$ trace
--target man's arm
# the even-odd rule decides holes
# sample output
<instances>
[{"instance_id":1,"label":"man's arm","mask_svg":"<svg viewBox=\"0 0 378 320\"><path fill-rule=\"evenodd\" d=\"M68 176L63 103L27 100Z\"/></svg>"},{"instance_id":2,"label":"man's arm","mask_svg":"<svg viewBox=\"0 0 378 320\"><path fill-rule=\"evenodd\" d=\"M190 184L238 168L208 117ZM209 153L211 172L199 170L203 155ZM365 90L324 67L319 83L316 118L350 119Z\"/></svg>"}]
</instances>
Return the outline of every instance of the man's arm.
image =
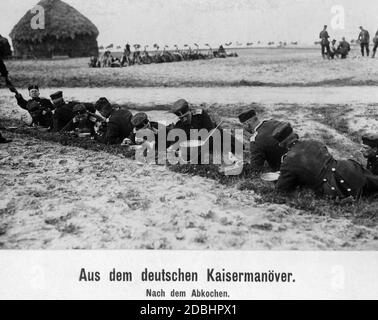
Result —
<instances>
[{"instance_id":1,"label":"man's arm","mask_svg":"<svg viewBox=\"0 0 378 320\"><path fill-rule=\"evenodd\" d=\"M27 105L28 103L23 97L20 93L16 93L15 97L17 101L17 104L23 109L27 110Z\"/></svg>"},{"instance_id":2,"label":"man's arm","mask_svg":"<svg viewBox=\"0 0 378 320\"><path fill-rule=\"evenodd\" d=\"M41 103L42 107L47 109L54 110L55 108L51 101L47 99L41 99Z\"/></svg>"},{"instance_id":3,"label":"man's arm","mask_svg":"<svg viewBox=\"0 0 378 320\"><path fill-rule=\"evenodd\" d=\"M69 132L74 130L75 128L75 124L74 119L70 120L59 132ZM54 123L54 128L57 128L57 126L55 126L55 121ZM56 118L55 116L54 119Z\"/></svg>"},{"instance_id":4,"label":"man's arm","mask_svg":"<svg viewBox=\"0 0 378 320\"><path fill-rule=\"evenodd\" d=\"M251 167L254 169L252 170L258 172L263 171L264 164L266 159L263 153L256 142L251 142L250 150L251 154Z\"/></svg>"},{"instance_id":5,"label":"man's arm","mask_svg":"<svg viewBox=\"0 0 378 320\"><path fill-rule=\"evenodd\" d=\"M294 191L298 184L297 178L295 174L289 170L287 169L285 164L282 164L281 169L281 173L278 181L276 185L276 190L280 191L281 192L286 192L286 193Z\"/></svg>"},{"instance_id":6,"label":"man's arm","mask_svg":"<svg viewBox=\"0 0 378 320\"><path fill-rule=\"evenodd\" d=\"M119 139L119 128L118 124L113 121L109 121L109 122L107 125L107 129L105 134L97 136L96 139L98 141L105 144L110 144L110 145L118 143L117 142L118 137Z\"/></svg>"}]
</instances>

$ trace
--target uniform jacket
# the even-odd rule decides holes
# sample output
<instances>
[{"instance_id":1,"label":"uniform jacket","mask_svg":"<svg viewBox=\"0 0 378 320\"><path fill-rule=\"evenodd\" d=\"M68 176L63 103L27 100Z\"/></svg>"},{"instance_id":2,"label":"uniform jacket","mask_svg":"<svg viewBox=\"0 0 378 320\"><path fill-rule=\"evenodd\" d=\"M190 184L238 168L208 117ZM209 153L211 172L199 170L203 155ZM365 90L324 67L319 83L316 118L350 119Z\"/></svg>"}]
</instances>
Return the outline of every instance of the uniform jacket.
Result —
<instances>
[{"instance_id":1,"label":"uniform jacket","mask_svg":"<svg viewBox=\"0 0 378 320\"><path fill-rule=\"evenodd\" d=\"M322 39L321 43L322 45L326 45L329 44L329 35L327 31L324 30L320 33L319 38Z\"/></svg>"},{"instance_id":2,"label":"uniform jacket","mask_svg":"<svg viewBox=\"0 0 378 320\"><path fill-rule=\"evenodd\" d=\"M74 116L72 108L72 106L66 103L64 103L56 107L55 112L53 116L53 130L54 132L58 132L62 130L73 118Z\"/></svg>"},{"instance_id":3,"label":"uniform jacket","mask_svg":"<svg viewBox=\"0 0 378 320\"><path fill-rule=\"evenodd\" d=\"M187 139L190 140L190 131L191 129L198 130L205 129L209 131L209 132L214 129L215 129L216 125L215 124L209 115L205 110L201 109L197 109L197 110L192 111L192 120L190 124L189 125L185 124L180 120L174 125L173 129L181 129L185 131L187 136Z\"/></svg>"},{"instance_id":4,"label":"uniform jacket","mask_svg":"<svg viewBox=\"0 0 378 320\"><path fill-rule=\"evenodd\" d=\"M359 35L358 38L362 44L368 44L370 41L370 35L368 31L366 30L362 30Z\"/></svg>"},{"instance_id":5,"label":"uniform jacket","mask_svg":"<svg viewBox=\"0 0 378 320\"><path fill-rule=\"evenodd\" d=\"M266 160L273 171L277 171L280 169L282 157L287 151L287 149L280 147L278 141L273 138L273 134L274 130L282 124L282 122L274 120L263 121L260 126L255 129L257 134L255 138L251 143L251 165L254 170L259 171L263 169Z\"/></svg>"},{"instance_id":6,"label":"uniform jacket","mask_svg":"<svg viewBox=\"0 0 378 320\"><path fill-rule=\"evenodd\" d=\"M157 122L150 121L151 129L154 134L155 142L155 146L158 147L158 145L159 133L165 131L165 139L167 139L168 135L168 128L162 124ZM136 143L135 139L136 137L136 133L133 132L130 136L130 140L134 143ZM168 149L169 145L169 144L166 140L166 145ZM160 127L160 132L159 130Z\"/></svg>"},{"instance_id":7,"label":"uniform jacket","mask_svg":"<svg viewBox=\"0 0 378 320\"><path fill-rule=\"evenodd\" d=\"M131 123L132 115L130 111L120 109L122 110L114 110L110 116L108 120L107 127L105 134L101 136L97 136L96 139L101 142L108 144L120 144L124 139L129 137L133 130L133 126Z\"/></svg>"},{"instance_id":8,"label":"uniform jacket","mask_svg":"<svg viewBox=\"0 0 378 320\"><path fill-rule=\"evenodd\" d=\"M350 44L346 41L341 41L338 47L338 51L342 54L346 54L351 51Z\"/></svg>"},{"instance_id":9,"label":"uniform jacket","mask_svg":"<svg viewBox=\"0 0 378 320\"><path fill-rule=\"evenodd\" d=\"M52 123L52 114L51 110L54 110L54 107L50 100L42 98L31 99L27 101L23 98L21 94L17 94L16 97L18 105L29 112L33 119L33 123L44 126L50 126Z\"/></svg>"},{"instance_id":10,"label":"uniform jacket","mask_svg":"<svg viewBox=\"0 0 378 320\"><path fill-rule=\"evenodd\" d=\"M287 192L292 191L299 186L305 186L324 196L344 198L351 196L358 198L364 195L372 194L378 192L378 177L373 175L370 171L364 168L358 163L352 160L337 160L333 158L324 144L318 141L309 140L307 141L298 141L293 144L284 158L281 167L281 174L276 186L277 190Z\"/></svg>"},{"instance_id":11,"label":"uniform jacket","mask_svg":"<svg viewBox=\"0 0 378 320\"><path fill-rule=\"evenodd\" d=\"M81 117L74 117L60 130L63 132L75 131L77 129L81 132L86 132L91 133L93 136L95 133L94 127L97 121L101 121L102 119L98 116L94 114L89 113Z\"/></svg>"}]
</instances>

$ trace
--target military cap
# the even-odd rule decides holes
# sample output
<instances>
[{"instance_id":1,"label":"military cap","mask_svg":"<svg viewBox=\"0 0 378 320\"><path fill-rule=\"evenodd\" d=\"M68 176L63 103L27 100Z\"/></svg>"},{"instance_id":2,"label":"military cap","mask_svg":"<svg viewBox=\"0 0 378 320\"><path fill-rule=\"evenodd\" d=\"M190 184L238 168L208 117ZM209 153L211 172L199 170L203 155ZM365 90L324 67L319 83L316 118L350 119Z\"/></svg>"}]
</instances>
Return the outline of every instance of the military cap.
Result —
<instances>
[{"instance_id":1,"label":"military cap","mask_svg":"<svg viewBox=\"0 0 378 320\"><path fill-rule=\"evenodd\" d=\"M173 105L171 112L175 114L179 117L180 117L185 114L190 110L189 107L189 105L187 101L183 99L179 99L181 100L176 101Z\"/></svg>"},{"instance_id":2,"label":"military cap","mask_svg":"<svg viewBox=\"0 0 378 320\"><path fill-rule=\"evenodd\" d=\"M244 123L250 119L256 116L256 114L255 110L252 110L245 112L239 115L238 117L241 123Z\"/></svg>"},{"instance_id":3,"label":"military cap","mask_svg":"<svg viewBox=\"0 0 378 320\"><path fill-rule=\"evenodd\" d=\"M110 106L110 102L104 97L101 97L95 104L95 108L100 111L103 107L108 107Z\"/></svg>"},{"instance_id":4,"label":"military cap","mask_svg":"<svg viewBox=\"0 0 378 320\"><path fill-rule=\"evenodd\" d=\"M378 148L378 134L367 134L363 136L362 139L363 144L368 146L372 148Z\"/></svg>"},{"instance_id":5,"label":"military cap","mask_svg":"<svg viewBox=\"0 0 378 320\"><path fill-rule=\"evenodd\" d=\"M148 117L146 113L139 113L135 115L134 115L131 121L132 125L138 130L144 128L149 122L149 121Z\"/></svg>"},{"instance_id":6,"label":"military cap","mask_svg":"<svg viewBox=\"0 0 378 320\"><path fill-rule=\"evenodd\" d=\"M63 92L61 91L57 91L59 92L54 93L51 95L50 96L51 99L54 100L58 99L63 98Z\"/></svg>"},{"instance_id":7,"label":"military cap","mask_svg":"<svg viewBox=\"0 0 378 320\"><path fill-rule=\"evenodd\" d=\"M39 89L38 85L31 85L28 87L28 91L33 90L34 89L39 91Z\"/></svg>"},{"instance_id":8,"label":"military cap","mask_svg":"<svg viewBox=\"0 0 378 320\"><path fill-rule=\"evenodd\" d=\"M73 107L73 111L75 114L81 112L79 113L83 113L87 111L87 110L84 104L78 104Z\"/></svg>"},{"instance_id":9,"label":"military cap","mask_svg":"<svg viewBox=\"0 0 378 320\"><path fill-rule=\"evenodd\" d=\"M283 123L283 124L276 128L273 132L273 138L279 142L280 143L287 139L293 132L293 130L290 124L291 123Z\"/></svg>"}]
</instances>

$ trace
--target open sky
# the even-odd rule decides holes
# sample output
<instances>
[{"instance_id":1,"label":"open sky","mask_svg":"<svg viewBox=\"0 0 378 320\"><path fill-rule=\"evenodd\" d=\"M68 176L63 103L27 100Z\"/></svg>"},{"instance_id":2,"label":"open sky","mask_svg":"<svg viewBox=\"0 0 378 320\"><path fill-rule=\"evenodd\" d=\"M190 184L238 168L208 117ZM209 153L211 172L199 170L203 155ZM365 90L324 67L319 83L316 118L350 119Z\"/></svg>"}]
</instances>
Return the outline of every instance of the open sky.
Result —
<instances>
[{"instance_id":1,"label":"open sky","mask_svg":"<svg viewBox=\"0 0 378 320\"><path fill-rule=\"evenodd\" d=\"M310 44L318 40L318 36L324 24L329 24L331 37L338 39L345 35L349 40L357 38L359 24L364 26L373 34L378 30L378 0L231 0L66 0L66 2L77 9L95 23L100 32L99 44L106 45L112 43L123 46L126 42L152 45L154 43L171 45L175 44L179 45L197 43L201 45L208 43L215 45L231 41L235 43L279 41L297 41L303 44ZM0 34L8 37L13 27L25 13L39 2L35 0L25 0L21 1L7 0L0 0L1 5L0 20ZM332 22L336 14L332 12L332 7L341 5L345 15L345 24L343 29L332 29Z\"/></svg>"}]
</instances>

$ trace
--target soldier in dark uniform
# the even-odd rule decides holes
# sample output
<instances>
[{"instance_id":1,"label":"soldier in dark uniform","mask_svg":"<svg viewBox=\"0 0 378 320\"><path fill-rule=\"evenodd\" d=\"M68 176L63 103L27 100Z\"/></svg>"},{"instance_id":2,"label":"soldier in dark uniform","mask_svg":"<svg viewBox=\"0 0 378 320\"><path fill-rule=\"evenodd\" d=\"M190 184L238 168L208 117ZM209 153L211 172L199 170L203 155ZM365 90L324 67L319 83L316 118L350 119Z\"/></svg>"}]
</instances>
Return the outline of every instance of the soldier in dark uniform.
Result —
<instances>
[{"instance_id":1,"label":"soldier in dark uniform","mask_svg":"<svg viewBox=\"0 0 378 320\"><path fill-rule=\"evenodd\" d=\"M282 156L287 153L287 149L280 146L279 145L278 141L273 138L273 132L278 128L286 124L284 122L273 120L260 121L257 116L256 112L253 109L240 115L239 119L243 126L244 130L254 135L250 138L251 146L250 144L251 161L250 165L252 170L258 172L263 170L266 161L273 171L278 171L280 168Z\"/></svg>"},{"instance_id":2,"label":"soldier in dark uniform","mask_svg":"<svg viewBox=\"0 0 378 320\"><path fill-rule=\"evenodd\" d=\"M328 60L330 57L330 52L331 52L330 48L330 44L329 39L330 37L327 31L327 25L325 25L319 36L319 37L321 40L321 51L323 59L326 57L327 54Z\"/></svg>"},{"instance_id":3,"label":"soldier in dark uniform","mask_svg":"<svg viewBox=\"0 0 378 320\"><path fill-rule=\"evenodd\" d=\"M169 130L175 129L183 130L185 133L187 141L191 140L191 130L197 130L198 132L204 129L209 133L216 128L216 124L211 118L209 114L203 109L192 109L187 101L182 98L174 103L171 112L179 117L179 121L174 125L168 126ZM213 147L210 143L209 152L213 152ZM201 159L200 151L194 159L196 158ZM180 139L176 136L176 140L171 142L172 144L178 141Z\"/></svg>"},{"instance_id":4,"label":"soldier in dark uniform","mask_svg":"<svg viewBox=\"0 0 378 320\"><path fill-rule=\"evenodd\" d=\"M5 79L6 84L10 83L9 82L8 76L8 72L4 63L1 57L0 58L0 73L1 77L4 77ZM0 144L3 144L11 142L11 140L9 140L3 137L0 132Z\"/></svg>"},{"instance_id":5,"label":"soldier in dark uniform","mask_svg":"<svg viewBox=\"0 0 378 320\"><path fill-rule=\"evenodd\" d=\"M133 133L130 137L131 143L140 144L146 140L139 137L137 137L137 133L143 130L147 130L153 133L154 137L155 146L158 147L159 139L159 133L165 139L164 143L166 144L166 148L170 147L169 146L166 141L168 133L168 128L162 124L156 122L150 121L146 113L138 113L132 117L131 122L134 128Z\"/></svg>"},{"instance_id":6,"label":"soldier in dark uniform","mask_svg":"<svg viewBox=\"0 0 378 320\"><path fill-rule=\"evenodd\" d=\"M320 195L332 198L337 198L341 199L351 197L356 199L378 193L378 177L358 163L353 160L337 160L329 153L327 148L323 143L313 140L300 141L298 136L293 131L291 127L284 127L276 130L273 134L274 138L283 146L288 148L288 153L283 157L283 161L281 167L281 174L276 185L277 190L285 192L293 191L299 186L307 187L313 190Z\"/></svg>"},{"instance_id":7,"label":"soldier in dark uniform","mask_svg":"<svg viewBox=\"0 0 378 320\"><path fill-rule=\"evenodd\" d=\"M50 96L50 97L55 108L55 111L53 117L53 122L52 131L57 132L61 131L72 119L74 117L74 113L71 105L67 104L64 100L62 91L58 91Z\"/></svg>"},{"instance_id":8,"label":"soldier in dark uniform","mask_svg":"<svg viewBox=\"0 0 378 320\"><path fill-rule=\"evenodd\" d=\"M341 42L340 42L338 47L337 49L337 53L341 55L341 59L346 59L351 49L350 44L346 41L345 37L343 37Z\"/></svg>"},{"instance_id":9,"label":"soldier in dark uniform","mask_svg":"<svg viewBox=\"0 0 378 320\"><path fill-rule=\"evenodd\" d=\"M78 104L73 107L72 112L73 118L59 131L64 132L76 131L80 133L90 133L93 137L95 134L95 127L96 123L103 120L103 119L96 115L97 114L90 113L84 104Z\"/></svg>"},{"instance_id":10,"label":"soldier in dark uniform","mask_svg":"<svg viewBox=\"0 0 378 320\"><path fill-rule=\"evenodd\" d=\"M360 43L362 56L364 56L364 51L366 50L367 57L369 57L370 49L369 51L370 36L369 32L366 30L361 26L360 25L360 29L361 31L358 37L358 39Z\"/></svg>"},{"instance_id":11,"label":"soldier in dark uniform","mask_svg":"<svg viewBox=\"0 0 378 320\"><path fill-rule=\"evenodd\" d=\"M124 139L129 137L133 130L133 127L131 123L132 115L130 111L126 110L118 109L114 106L112 106L106 98L101 98L96 102L95 107L99 112L107 121L106 132L101 135L96 135L96 140L106 144L121 144L124 140Z\"/></svg>"},{"instance_id":12,"label":"soldier in dark uniform","mask_svg":"<svg viewBox=\"0 0 378 320\"><path fill-rule=\"evenodd\" d=\"M367 169L371 171L374 175L378 175L378 135L376 134L369 134L371 135L366 135L362 137L362 142L364 146L363 150L362 151L363 155L367 160Z\"/></svg>"},{"instance_id":13,"label":"soldier in dark uniform","mask_svg":"<svg viewBox=\"0 0 378 320\"><path fill-rule=\"evenodd\" d=\"M190 130L193 129L198 130L205 129L210 131L216 128L215 122L214 122L206 111L202 109L198 109L192 110L189 106L188 102L182 98L173 104L172 112L179 117L179 121L171 128L176 129L180 129L185 131L188 140L190 140Z\"/></svg>"},{"instance_id":14,"label":"soldier in dark uniform","mask_svg":"<svg viewBox=\"0 0 378 320\"><path fill-rule=\"evenodd\" d=\"M182 98L174 103L171 112L179 117L179 121L174 125L169 126L168 129L169 131L173 129L179 129L184 131L186 135L186 140L191 140L190 130L196 130L199 132L203 129L207 130L210 135L213 130L217 128L217 125L206 111L202 109L192 109L187 101ZM227 156L227 152L235 153L236 145L237 142L235 138L232 134L229 135L230 147L226 151L224 144L224 139L228 133L224 132L223 128L219 128L220 138L221 136L219 153ZM214 139L210 138L209 147L209 153L215 153L214 144ZM177 137L176 142L179 141Z\"/></svg>"},{"instance_id":15,"label":"soldier in dark uniform","mask_svg":"<svg viewBox=\"0 0 378 320\"><path fill-rule=\"evenodd\" d=\"M29 112L33 120L33 124L38 125L45 127L52 127L52 110L54 110L54 107L49 99L39 98L40 94L39 89L37 85L31 85L28 89L31 99L27 101L23 98L21 94L17 92L15 97L16 97L18 105Z\"/></svg>"},{"instance_id":16,"label":"soldier in dark uniform","mask_svg":"<svg viewBox=\"0 0 378 320\"><path fill-rule=\"evenodd\" d=\"M377 31L373 40L374 45L372 58L375 58L376 53L378 46L378 31Z\"/></svg>"}]
</instances>

